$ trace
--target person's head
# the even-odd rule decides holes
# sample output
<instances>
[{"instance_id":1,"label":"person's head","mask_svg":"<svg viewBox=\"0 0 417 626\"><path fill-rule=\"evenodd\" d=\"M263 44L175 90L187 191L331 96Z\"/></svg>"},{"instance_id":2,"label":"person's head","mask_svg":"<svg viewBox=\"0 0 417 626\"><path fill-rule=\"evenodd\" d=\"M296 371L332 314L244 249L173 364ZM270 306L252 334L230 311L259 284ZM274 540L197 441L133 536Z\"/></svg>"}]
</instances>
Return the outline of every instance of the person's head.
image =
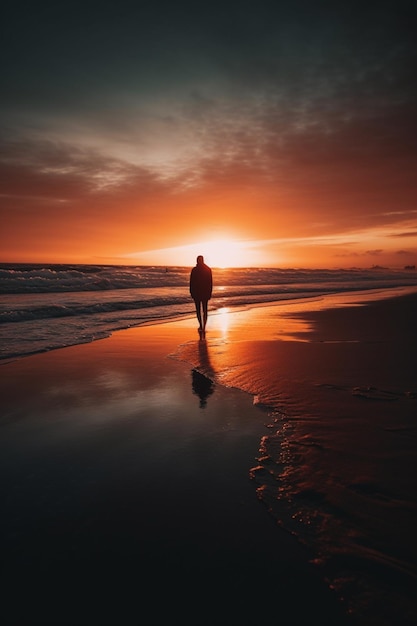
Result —
<instances>
[{"instance_id":1,"label":"person's head","mask_svg":"<svg viewBox=\"0 0 417 626\"><path fill-rule=\"evenodd\" d=\"M197 256L197 265L202 264L204 264L204 257L202 255L198 255L200 256Z\"/></svg>"}]
</instances>

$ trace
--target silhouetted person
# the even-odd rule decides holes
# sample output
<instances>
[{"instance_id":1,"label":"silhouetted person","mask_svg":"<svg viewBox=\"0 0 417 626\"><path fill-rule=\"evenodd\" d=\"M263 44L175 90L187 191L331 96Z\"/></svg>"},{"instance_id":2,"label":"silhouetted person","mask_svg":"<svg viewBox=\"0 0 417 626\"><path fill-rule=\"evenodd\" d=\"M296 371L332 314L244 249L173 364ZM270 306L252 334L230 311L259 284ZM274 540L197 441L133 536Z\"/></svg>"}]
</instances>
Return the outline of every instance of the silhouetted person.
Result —
<instances>
[{"instance_id":1,"label":"silhouetted person","mask_svg":"<svg viewBox=\"0 0 417 626\"><path fill-rule=\"evenodd\" d=\"M204 262L203 256L199 255L197 258L197 265L191 270L190 279L190 293L195 303L197 317L199 324L199 329L200 337L204 337L208 313L208 301L211 297L212 293L212 270Z\"/></svg>"}]
</instances>

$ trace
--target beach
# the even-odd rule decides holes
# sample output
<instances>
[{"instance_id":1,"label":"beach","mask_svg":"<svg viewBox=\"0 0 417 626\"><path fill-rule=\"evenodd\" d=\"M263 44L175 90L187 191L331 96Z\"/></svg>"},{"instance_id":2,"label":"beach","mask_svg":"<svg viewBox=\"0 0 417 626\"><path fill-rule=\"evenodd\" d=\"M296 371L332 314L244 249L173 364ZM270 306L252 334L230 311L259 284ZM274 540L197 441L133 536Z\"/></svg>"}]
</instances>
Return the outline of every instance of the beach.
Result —
<instances>
[{"instance_id":1,"label":"beach","mask_svg":"<svg viewBox=\"0 0 417 626\"><path fill-rule=\"evenodd\" d=\"M109 338L18 359L1 365L1 477L4 507L2 516L3 620L4 624L81 624L206 625L309 624L411 625L416 619L415 529L417 518L415 479L417 372L416 289L334 295L237 310L222 309L210 316L205 342L199 340L193 317L118 331Z\"/></svg>"}]
</instances>

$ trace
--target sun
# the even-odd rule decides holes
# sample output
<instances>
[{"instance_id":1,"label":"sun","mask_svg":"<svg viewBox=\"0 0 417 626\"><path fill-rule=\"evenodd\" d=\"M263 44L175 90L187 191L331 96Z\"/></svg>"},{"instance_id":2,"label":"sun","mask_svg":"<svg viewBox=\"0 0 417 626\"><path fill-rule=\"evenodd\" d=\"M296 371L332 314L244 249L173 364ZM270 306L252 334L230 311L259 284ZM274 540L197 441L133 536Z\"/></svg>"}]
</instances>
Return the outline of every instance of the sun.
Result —
<instances>
[{"instance_id":1,"label":"sun","mask_svg":"<svg viewBox=\"0 0 417 626\"><path fill-rule=\"evenodd\" d=\"M248 265L247 252L244 242L240 242L229 238L222 238L202 243L201 247L205 262L213 267L224 269L234 267L244 267Z\"/></svg>"}]
</instances>

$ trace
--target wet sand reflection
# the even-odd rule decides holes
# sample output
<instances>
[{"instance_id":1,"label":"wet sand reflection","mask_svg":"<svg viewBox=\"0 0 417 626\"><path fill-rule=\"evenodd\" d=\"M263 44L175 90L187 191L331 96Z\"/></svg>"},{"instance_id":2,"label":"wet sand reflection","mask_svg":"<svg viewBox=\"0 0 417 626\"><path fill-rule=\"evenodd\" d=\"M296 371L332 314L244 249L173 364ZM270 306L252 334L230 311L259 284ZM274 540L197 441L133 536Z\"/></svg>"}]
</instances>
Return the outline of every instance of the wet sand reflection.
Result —
<instances>
[{"instance_id":1,"label":"wet sand reflection","mask_svg":"<svg viewBox=\"0 0 417 626\"><path fill-rule=\"evenodd\" d=\"M192 392L200 398L200 408L203 409L206 407L208 397L214 393L214 371L210 361L207 342L203 339L198 342L199 365L191 370L192 382Z\"/></svg>"}]
</instances>

